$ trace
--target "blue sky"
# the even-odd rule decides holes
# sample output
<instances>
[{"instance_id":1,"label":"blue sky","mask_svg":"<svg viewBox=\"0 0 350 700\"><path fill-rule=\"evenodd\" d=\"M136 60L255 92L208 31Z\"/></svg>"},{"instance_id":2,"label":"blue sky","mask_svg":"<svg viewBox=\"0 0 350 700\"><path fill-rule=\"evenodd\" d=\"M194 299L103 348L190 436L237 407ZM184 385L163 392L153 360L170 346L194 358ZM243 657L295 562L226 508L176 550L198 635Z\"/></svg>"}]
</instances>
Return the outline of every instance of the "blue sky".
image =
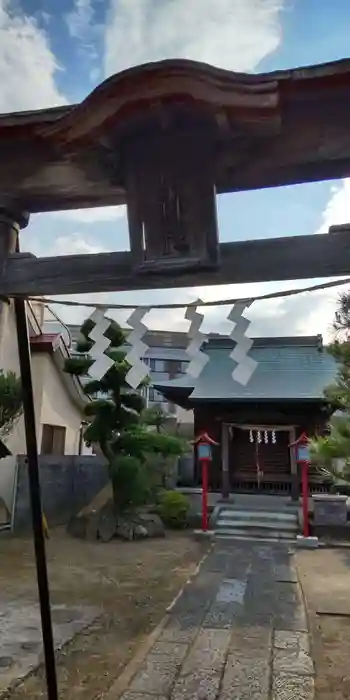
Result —
<instances>
[{"instance_id":1,"label":"blue sky","mask_svg":"<svg viewBox=\"0 0 350 700\"><path fill-rule=\"evenodd\" d=\"M163 58L185 57L205 61L232 70L252 72L268 71L334 60L350 56L350 3L346 0L219 0L15 0L0 0L0 111L40 108L81 100L100 82L114 72L141 62ZM350 182L319 183L223 196L218 201L221 241L313 233L327 230L330 224L350 221ZM22 248L43 255L123 249L128 247L127 225L124 210L107 210L33 216L29 228L22 234ZM323 292L272 302L256 303L250 308L254 334L327 333L334 311L336 293ZM298 283L277 283L273 285L234 286L200 290L185 290L176 293L176 300L192 301L201 293L202 298L214 298L261 293L271 288L287 288ZM149 325L179 328L185 328L181 312L153 313L149 315ZM206 310L206 329L226 331L225 314L229 309ZM145 294L108 295L106 302L138 302ZM80 320L83 314L59 308L65 320ZM161 294L163 300L175 301L172 290ZM147 296L151 304L160 299L154 291Z\"/></svg>"}]
</instances>

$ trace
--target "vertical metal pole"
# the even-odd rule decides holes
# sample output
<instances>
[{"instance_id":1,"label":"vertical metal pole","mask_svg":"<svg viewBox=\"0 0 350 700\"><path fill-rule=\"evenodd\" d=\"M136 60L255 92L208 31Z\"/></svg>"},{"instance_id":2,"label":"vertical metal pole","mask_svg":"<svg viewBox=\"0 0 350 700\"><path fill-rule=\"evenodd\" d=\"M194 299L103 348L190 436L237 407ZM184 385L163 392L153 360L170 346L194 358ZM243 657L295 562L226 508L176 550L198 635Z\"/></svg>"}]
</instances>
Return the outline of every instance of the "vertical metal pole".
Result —
<instances>
[{"instance_id":1,"label":"vertical metal pole","mask_svg":"<svg viewBox=\"0 0 350 700\"><path fill-rule=\"evenodd\" d=\"M17 333L19 360L22 384L25 431L27 454L29 484L36 565L44 651L48 700L58 700L58 696L54 645L47 571L44 533L42 513L37 445L30 353L28 330L25 301L21 299L15 299L14 303Z\"/></svg>"}]
</instances>

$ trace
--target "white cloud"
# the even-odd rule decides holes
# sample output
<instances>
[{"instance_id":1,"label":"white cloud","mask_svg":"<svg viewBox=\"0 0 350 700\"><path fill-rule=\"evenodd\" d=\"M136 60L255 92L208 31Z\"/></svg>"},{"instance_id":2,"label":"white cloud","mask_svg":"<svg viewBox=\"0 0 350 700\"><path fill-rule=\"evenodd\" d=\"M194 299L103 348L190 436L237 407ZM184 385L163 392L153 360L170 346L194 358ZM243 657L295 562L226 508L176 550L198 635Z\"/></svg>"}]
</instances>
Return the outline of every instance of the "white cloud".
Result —
<instances>
[{"instance_id":1,"label":"white cloud","mask_svg":"<svg viewBox=\"0 0 350 700\"><path fill-rule=\"evenodd\" d=\"M75 39L79 57L90 65L89 76L91 81L95 81L100 69L101 58L100 53L97 48L97 42L101 39L103 26L96 21L96 13L93 4L93 0L74 0L73 9L64 16L70 36Z\"/></svg>"},{"instance_id":2,"label":"white cloud","mask_svg":"<svg viewBox=\"0 0 350 700\"><path fill-rule=\"evenodd\" d=\"M327 233L330 226L350 223L350 179L344 179L339 184L331 186L331 196L322 215L322 222L318 232L321 233Z\"/></svg>"},{"instance_id":3,"label":"white cloud","mask_svg":"<svg viewBox=\"0 0 350 700\"><path fill-rule=\"evenodd\" d=\"M94 238L91 240L77 232L61 235L54 239L43 242L41 238L37 237L34 229L29 245L31 252L38 256L53 257L65 255L83 254L87 254L105 252L109 252L107 248L101 244L99 240Z\"/></svg>"},{"instance_id":4,"label":"white cloud","mask_svg":"<svg viewBox=\"0 0 350 700\"><path fill-rule=\"evenodd\" d=\"M51 50L47 34L38 25L34 19L15 12L7 0L0 0L0 112L45 108L64 104L66 100L57 88L55 81L55 74L59 67L55 57Z\"/></svg>"},{"instance_id":5,"label":"white cloud","mask_svg":"<svg viewBox=\"0 0 350 700\"><path fill-rule=\"evenodd\" d=\"M157 0L112 0L105 32L105 73L109 75L136 64L149 61L179 57L202 61L227 69L241 71L253 71L263 58L274 51L279 44L281 36L279 14L283 6L283 0L169 0L161 2Z\"/></svg>"},{"instance_id":6,"label":"white cloud","mask_svg":"<svg viewBox=\"0 0 350 700\"><path fill-rule=\"evenodd\" d=\"M45 214L46 218L50 216L68 221L77 222L85 224L91 224L104 221L112 221L118 218L124 217L126 213L126 206L109 206L107 207L97 207L89 209L82 209L59 211L53 212L49 214Z\"/></svg>"},{"instance_id":7,"label":"white cloud","mask_svg":"<svg viewBox=\"0 0 350 700\"><path fill-rule=\"evenodd\" d=\"M67 236L61 236L56 239L51 247L46 251L45 255L53 256L73 254L88 254L104 252L108 252L107 249L102 246L97 242L91 243L86 240L79 234L74 234Z\"/></svg>"},{"instance_id":8,"label":"white cloud","mask_svg":"<svg viewBox=\"0 0 350 700\"><path fill-rule=\"evenodd\" d=\"M65 20L71 37L83 40L85 40L86 36L91 30L95 12L91 0L75 0L73 10L65 15Z\"/></svg>"}]
</instances>

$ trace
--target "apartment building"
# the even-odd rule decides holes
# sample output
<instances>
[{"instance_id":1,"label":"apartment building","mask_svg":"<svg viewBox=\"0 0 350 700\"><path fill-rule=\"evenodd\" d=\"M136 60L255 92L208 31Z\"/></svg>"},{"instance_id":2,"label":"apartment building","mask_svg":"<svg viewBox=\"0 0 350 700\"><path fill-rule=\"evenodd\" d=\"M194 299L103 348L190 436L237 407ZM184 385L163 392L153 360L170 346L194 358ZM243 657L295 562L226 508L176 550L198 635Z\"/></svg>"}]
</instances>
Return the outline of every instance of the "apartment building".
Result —
<instances>
[{"instance_id":1,"label":"apartment building","mask_svg":"<svg viewBox=\"0 0 350 700\"><path fill-rule=\"evenodd\" d=\"M188 335L183 332L149 330L144 337L144 342L149 346L143 361L150 367L150 384L143 390L147 407L160 405L165 412L174 415L180 423L193 424L193 412L185 410L166 400L163 395L156 390L152 384L157 384L167 380L177 378L185 374L189 360L186 350L188 343ZM73 353L80 331L80 325L70 325L65 328L61 326L61 331L66 341L70 346ZM58 325L56 321L46 321L47 329L52 332L52 328Z\"/></svg>"}]
</instances>

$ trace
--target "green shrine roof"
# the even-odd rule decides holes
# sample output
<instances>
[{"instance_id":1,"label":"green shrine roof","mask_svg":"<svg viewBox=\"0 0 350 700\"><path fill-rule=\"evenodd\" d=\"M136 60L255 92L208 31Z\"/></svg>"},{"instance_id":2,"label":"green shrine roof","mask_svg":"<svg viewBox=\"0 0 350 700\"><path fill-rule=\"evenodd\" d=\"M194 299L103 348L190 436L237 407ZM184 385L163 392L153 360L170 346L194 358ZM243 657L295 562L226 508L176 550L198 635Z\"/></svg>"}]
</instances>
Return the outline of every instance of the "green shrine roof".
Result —
<instances>
[{"instance_id":1,"label":"green shrine roof","mask_svg":"<svg viewBox=\"0 0 350 700\"><path fill-rule=\"evenodd\" d=\"M232 377L232 372L237 363L229 357L235 343L226 338L213 338L202 348L209 356L209 361L198 378L194 379L188 375L172 380L153 383L158 390L166 395L183 390L193 401L246 400L322 400L324 390L335 378L337 371L337 365L334 359L323 346L321 336L308 337L276 338L260 338L255 340L249 355L258 362L258 366L245 387L238 383Z\"/></svg>"}]
</instances>

